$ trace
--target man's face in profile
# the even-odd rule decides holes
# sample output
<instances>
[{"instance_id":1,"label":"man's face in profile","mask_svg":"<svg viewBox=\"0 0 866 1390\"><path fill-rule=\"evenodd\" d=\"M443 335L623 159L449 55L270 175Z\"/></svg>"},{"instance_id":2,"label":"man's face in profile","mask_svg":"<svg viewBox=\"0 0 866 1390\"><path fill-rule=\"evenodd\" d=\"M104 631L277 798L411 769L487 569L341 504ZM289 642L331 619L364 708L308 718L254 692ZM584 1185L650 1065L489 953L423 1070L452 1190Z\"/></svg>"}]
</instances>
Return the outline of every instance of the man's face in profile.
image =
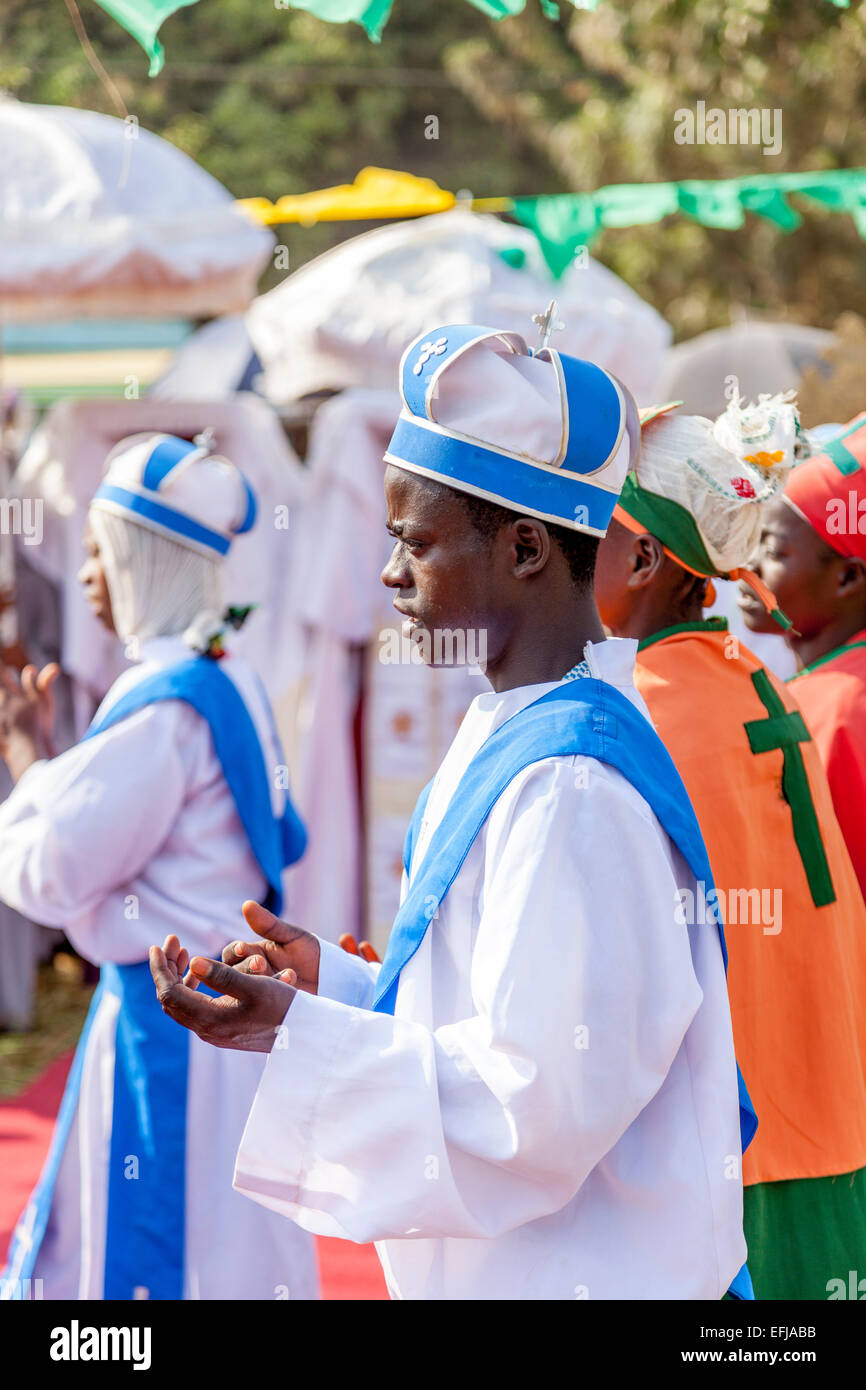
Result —
<instances>
[{"instance_id":1,"label":"man's face in profile","mask_svg":"<svg viewBox=\"0 0 866 1390\"><path fill-rule=\"evenodd\" d=\"M394 606L407 619L403 630L419 645L425 660L435 665L436 632L485 633L485 644L489 655L495 648L496 635L507 631L507 608L497 576L505 580L504 558L499 552L508 548L481 538L458 494L444 485L389 464L385 474L387 528L395 543L390 559L382 573L382 581L395 591Z\"/></svg>"}]
</instances>

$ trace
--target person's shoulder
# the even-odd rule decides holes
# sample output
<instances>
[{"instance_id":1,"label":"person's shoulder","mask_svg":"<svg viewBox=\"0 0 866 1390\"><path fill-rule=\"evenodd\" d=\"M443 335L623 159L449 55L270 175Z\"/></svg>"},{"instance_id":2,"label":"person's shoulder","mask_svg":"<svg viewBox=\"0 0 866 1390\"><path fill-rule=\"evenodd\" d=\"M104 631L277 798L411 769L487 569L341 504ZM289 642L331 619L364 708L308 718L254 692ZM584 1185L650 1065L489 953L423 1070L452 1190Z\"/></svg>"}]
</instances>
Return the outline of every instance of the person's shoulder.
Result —
<instances>
[{"instance_id":1,"label":"person's shoulder","mask_svg":"<svg viewBox=\"0 0 866 1390\"><path fill-rule=\"evenodd\" d=\"M219 672L229 680L249 711L267 710L271 705L263 682L257 670L242 656L232 650L216 664Z\"/></svg>"},{"instance_id":2,"label":"person's shoulder","mask_svg":"<svg viewBox=\"0 0 866 1390\"><path fill-rule=\"evenodd\" d=\"M830 671L834 673L839 690L839 698L851 703L866 706L866 643L857 643L847 651L843 651L834 661L827 664Z\"/></svg>"},{"instance_id":3,"label":"person's shoulder","mask_svg":"<svg viewBox=\"0 0 866 1390\"><path fill-rule=\"evenodd\" d=\"M524 813L534 804L549 814L558 814L571 825L587 823L606 834L610 833L610 817L620 814L625 818L636 814L649 824L658 824L650 805L625 774L610 763L591 755L579 753L547 757L531 763L513 777L501 794L492 813L501 817Z\"/></svg>"},{"instance_id":4,"label":"person's shoulder","mask_svg":"<svg viewBox=\"0 0 866 1390\"><path fill-rule=\"evenodd\" d=\"M808 711L825 719L831 717L836 721L845 721L853 717L866 718L866 646L841 654L830 661L802 673L786 683L786 691Z\"/></svg>"},{"instance_id":5,"label":"person's shoulder","mask_svg":"<svg viewBox=\"0 0 866 1390\"><path fill-rule=\"evenodd\" d=\"M760 663L746 647L729 645L727 632L696 632L677 634L674 638L651 643L638 651L635 678L636 691L645 699L654 723L668 733L680 723L686 710L700 706L704 717L709 709L724 708L727 701L750 688L749 675Z\"/></svg>"},{"instance_id":6,"label":"person's shoulder","mask_svg":"<svg viewBox=\"0 0 866 1390\"><path fill-rule=\"evenodd\" d=\"M202 740L210 737L207 721L190 702L177 695L147 699L139 705L134 705L134 685L123 692L123 698L133 697L133 706L125 712L115 712L120 699L100 707L96 717L97 728L92 732L87 731L77 747L86 749L90 743L97 748L141 744L145 747L148 759L163 761L180 748L192 749Z\"/></svg>"}]
</instances>

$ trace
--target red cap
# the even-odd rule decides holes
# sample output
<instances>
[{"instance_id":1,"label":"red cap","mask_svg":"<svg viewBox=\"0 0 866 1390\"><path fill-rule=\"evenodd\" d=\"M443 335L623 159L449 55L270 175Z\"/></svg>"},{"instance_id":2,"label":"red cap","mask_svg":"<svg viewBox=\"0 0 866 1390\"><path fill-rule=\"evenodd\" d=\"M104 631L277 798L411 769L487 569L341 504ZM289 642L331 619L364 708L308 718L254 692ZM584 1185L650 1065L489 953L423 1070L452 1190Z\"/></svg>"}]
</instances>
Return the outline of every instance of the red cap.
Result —
<instances>
[{"instance_id":1,"label":"red cap","mask_svg":"<svg viewBox=\"0 0 866 1390\"><path fill-rule=\"evenodd\" d=\"M822 453L811 458L794 468L786 483L783 499L796 510L831 547L841 554L866 559L866 411L846 426L842 433L824 445Z\"/></svg>"}]
</instances>

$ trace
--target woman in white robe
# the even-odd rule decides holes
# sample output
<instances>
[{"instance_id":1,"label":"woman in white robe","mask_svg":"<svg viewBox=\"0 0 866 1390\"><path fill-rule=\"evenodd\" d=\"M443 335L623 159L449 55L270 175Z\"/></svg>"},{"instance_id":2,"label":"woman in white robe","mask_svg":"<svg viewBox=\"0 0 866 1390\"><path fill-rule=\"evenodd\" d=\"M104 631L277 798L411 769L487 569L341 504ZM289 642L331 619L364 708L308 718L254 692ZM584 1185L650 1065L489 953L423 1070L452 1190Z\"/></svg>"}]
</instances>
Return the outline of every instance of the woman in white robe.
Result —
<instances>
[{"instance_id":1,"label":"woman in white robe","mask_svg":"<svg viewBox=\"0 0 866 1390\"><path fill-rule=\"evenodd\" d=\"M253 523L254 501L245 480L229 462L171 436L137 437L118 445L90 512L82 583L97 616L116 631L136 663L113 684L83 741L58 757L46 757L47 680L26 672L21 686L3 673L4 755L17 785L0 810L0 896L20 913L65 931L82 956L102 966L102 978L82 1036L43 1175L15 1231L2 1287L3 1297L27 1296L29 1278L46 1299L158 1298L305 1299L319 1296L311 1237L267 1212L251 1223L248 1204L231 1189L234 1154L262 1072L261 1059L208 1048L167 1021L154 1000L145 956L155 933L182 928L203 955L216 955L234 929L242 900L279 901L281 867L302 852L304 835L285 792L284 761L263 688L251 668L230 653L217 663L210 655L221 609L219 562L233 535ZM258 824L250 822L249 805L258 802Z\"/></svg>"}]
</instances>

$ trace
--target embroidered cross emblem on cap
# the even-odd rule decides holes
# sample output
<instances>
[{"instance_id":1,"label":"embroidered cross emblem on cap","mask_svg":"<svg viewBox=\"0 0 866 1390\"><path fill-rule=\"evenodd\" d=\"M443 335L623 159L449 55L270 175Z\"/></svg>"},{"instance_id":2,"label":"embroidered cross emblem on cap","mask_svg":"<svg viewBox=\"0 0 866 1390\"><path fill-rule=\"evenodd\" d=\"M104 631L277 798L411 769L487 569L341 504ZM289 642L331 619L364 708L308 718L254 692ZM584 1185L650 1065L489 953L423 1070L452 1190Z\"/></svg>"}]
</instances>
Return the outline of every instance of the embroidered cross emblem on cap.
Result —
<instances>
[{"instance_id":1,"label":"embroidered cross emblem on cap","mask_svg":"<svg viewBox=\"0 0 866 1390\"><path fill-rule=\"evenodd\" d=\"M419 358L413 369L414 375L420 375L429 358L433 355L441 355L446 351L447 345L447 337L441 337L434 342L428 341L421 345Z\"/></svg>"}]
</instances>

